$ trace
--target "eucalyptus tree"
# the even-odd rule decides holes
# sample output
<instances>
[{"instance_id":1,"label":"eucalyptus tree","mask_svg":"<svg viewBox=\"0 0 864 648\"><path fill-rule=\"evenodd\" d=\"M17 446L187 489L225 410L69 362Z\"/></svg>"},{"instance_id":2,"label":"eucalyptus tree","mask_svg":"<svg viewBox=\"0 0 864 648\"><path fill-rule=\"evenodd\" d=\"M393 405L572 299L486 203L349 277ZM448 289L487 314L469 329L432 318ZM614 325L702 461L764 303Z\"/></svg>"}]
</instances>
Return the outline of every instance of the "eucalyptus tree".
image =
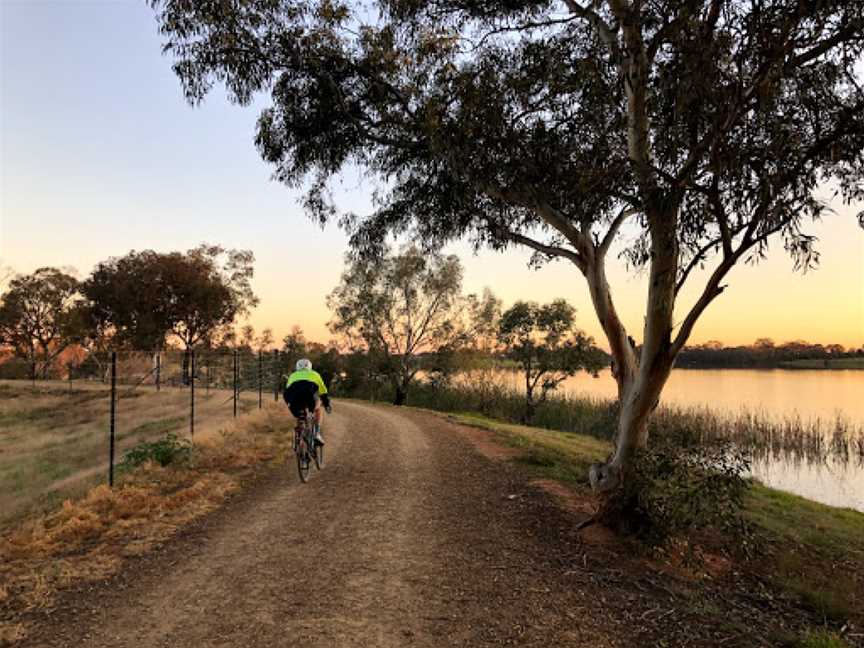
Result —
<instances>
[{"instance_id":1,"label":"eucalyptus tree","mask_svg":"<svg viewBox=\"0 0 864 648\"><path fill-rule=\"evenodd\" d=\"M593 345L593 339L575 326L576 309L564 300L559 299L547 304L532 302L518 301L501 315L498 333L498 337L506 355L518 364L524 377L525 393L525 422L530 422L534 415L537 405L546 401L549 393L557 389L563 381L583 370L595 376L607 363L605 354Z\"/></svg>"},{"instance_id":2,"label":"eucalyptus tree","mask_svg":"<svg viewBox=\"0 0 864 648\"><path fill-rule=\"evenodd\" d=\"M583 275L613 358L621 408L615 450L607 462L592 468L592 483L604 491L621 483L634 451L647 444L647 420L658 401L674 362L703 312L723 291L725 278L736 263L760 259L773 239L786 248L798 269L813 266L819 257L805 225L826 211L815 190L827 184L848 202L864 197L864 94L860 72L864 39L864 3L847 0L439 0L390 0L354 4L328 0L152 0L166 47L190 103L200 102L216 82L225 83L231 100L248 104L257 93L269 93L269 105L261 112L255 142L279 182L308 189L306 207L323 222L339 215L328 196L328 181L351 164L382 180L374 211L342 216L357 250L378 250L389 233L407 234L431 248L461 237L498 250L517 244L534 250L536 260L566 259ZM605 273L611 250L621 249L624 262L646 270L648 283L643 327L638 348L620 317ZM693 304L679 304L682 289L699 277Z\"/></svg>"},{"instance_id":3,"label":"eucalyptus tree","mask_svg":"<svg viewBox=\"0 0 864 648\"><path fill-rule=\"evenodd\" d=\"M232 326L238 316L247 314L258 302L251 288L254 257L250 251L225 249L204 244L186 252L159 253L152 250L132 251L121 257L114 257L98 264L81 286L87 303L88 321L93 330L104 329L111 331L113 343L140 350L159 351L170 334L178 339L187 350L211 341L219 333Z\"/></svg>"},{"instance_id":4,"label":"eucalyptus tree","mask_svg":"<svg viewBox=\"0 0 864 648\"><path fill-rule=\"evenodd\" d=\"M80 283L71 275L56 268L42 267L28 275L13 276L8 284L8 288L0 297L0 344L11 348L14 354L30 364L31 378L35 380L40 373L43 378L47 377L53 361L78 338L76 304Z\"/></svg>"},{"instance_id":5,"label":"eucalyptus tree","mask_svg":"<svg viewBox=\"0 0 864 648\"><path fill-rule=\"evenodd\" d=\"M461 316L463 301L461 293L462 267L457 257L423 253L418 248L410 247L399 253L388 253L379 261L360 256L348 257L347 266L339 284L328 297L327 302L334 315L329 327L334 334L342 336L351 348L362 348L387 377L394 389L394 404L404 405L410 387L422 367L421 358L424 354L434 354L458 345L465 331Z\"/></svg>"}]
</instances>

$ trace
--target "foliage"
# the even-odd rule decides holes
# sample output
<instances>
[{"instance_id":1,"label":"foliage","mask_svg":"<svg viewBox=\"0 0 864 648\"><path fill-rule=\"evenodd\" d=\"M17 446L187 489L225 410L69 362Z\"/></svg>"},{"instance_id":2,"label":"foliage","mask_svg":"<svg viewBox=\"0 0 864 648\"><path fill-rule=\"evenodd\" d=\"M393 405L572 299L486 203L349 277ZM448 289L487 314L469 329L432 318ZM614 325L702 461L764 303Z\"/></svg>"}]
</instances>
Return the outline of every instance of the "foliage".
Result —
<instances>
[{"instance_id":1,"label":"foliage","mask_svg":"<svg viewBox=\"0 0 864 648\"><path fill-rule=\"evenodd\" d=\"M849 644L835 633L823 629L815 632L810 632L796 644L796 648L848 648Z\"/></svg>"},{"instance_id":2,"label":"foliage","mask_svg":"<svg viewBox=\"0 0 864 648\"><path fill-rule=\"evenodd\" d=\"M125 453L122 462L123 467L136 467L148 461L153 461L164 467L170 464L186 461L191 457L192 445L188 440L179 440L175 434L169 433L163 438L153 442L142 441Z\"/></svg>"},{"instance_id":3,"label":"foliage","mask_svg":"<svg viewBox=\"0 0 864 648\"><path fill-rule=\"evenodd\" d=\"M742 515L744 497L749 486L747 477L750 467L749 456L732 441L720 439L702 440L695 429L681 427L664 429L662 434L655 435L652 446L637 453L624 486L606 503L602 516L606 521L624 531L636 534L651 544L662 544L672 538L694 530L713 528L729 532L740 540L745 550L750 536Z\"/></svg>"},{"instance_id":4,"label":"foliage","mask_svg":"<svg viewBox=\"0 0 864 648\"><path fill-rule=\"evenodd\" d=\"M460 318L462 268L457 257L422 253L418 248L410 247L399 253L388 253L383 259L376 261L349 255L340 283L328 297L327 302L333 313L330 330L345 340L349 347L364 349L394 388L396 405L404 403L408 389L421 367L420 359L422 352L440 353L457 343L466 334Z\"/></svg>"},{"instance_id":5,"label":"foliage","mask_svg":"<svg viewBox=\"0 0 864 648\"><path fill-rule=\"evenodd\" d=\"M16 356L24 360L30 365L31 377L37 377L37 365L41 363L41 376L46 377L53 359L77 339L74 301L79 289L79 282L72 276L55 268L43 267L28 275L20 275L11 279L0 303L0 345L10 346Z\"/></svg>"},{"instance_id":6,"label":"foliage","mask_svg":"<svg viewBox=\"0 0 864 648\"><path fill-rule=\"evenodd\" d=\"M524 421L532 420L536 402L545 402L549 393L555 390L565 380L583 369L596 377L598 371L606 365L606 356L602 351L593 346L593 340L575 327L575 309L564 300L557 300L545 305L539 305L534 302L518 301L501 316L498 337L507 357L511 358L521 366L525 381L526 406ZM539 397L535 396L539 386Z\"/></svg>"},{"instance_id":7,"label":"foliage","mask_svg":"<svg viewBox=\"0 0 864 648\"><path fill-rule=\"evenodd\" d=\"M678 354L704 311L724 291L724 280L736 263L762 258L771 240L779 238L799 269L815 266L819 257L805 224L826 212L815 190L828 182L847 203L864 199L864 92L858 71L864 50L864 3L841 0L642 2L619 0L491 3L486 0L390 0L374 4L260 0L233 4L216 1L150 0L189 102L200 103L216 82L225 82L230 99L246 104L258 93L269 91L271 104L261 113L255 143L277 179L293 187L309 187L305 208L322 223L338 216L326 183L352 164L380 180L373 213L341 215L356 248L375 255L391 234L407 234L430 249L463 237L498 250L517 244L533 249L537 263L553 258L569 260L584 276L612 354L622 403L615 455L597 474L597 488L615 489L635 449L647 445L647 422ZM648 296L639 352L618 314L606 276L606 257L615 244L628 264L647 268ZM709 269L688 312L676 311L677 297L699 267Z\"/></svg>"},{"instance_id":8,"label":"foliage","mask_svg":"<svg viewBox=\"0 0 864 648\"><path fill-rule=\"evenodd\" d=\"M217 246L204 245L186 252L158 253L151 250L130 253L98 264L90 276L81 286L86 300L84 311L89 331L110 331L115 344L125 344L137 349L157 350L163 347L169 334L178 338L188 350L199 344L210 342L216 333L232 324L237 316L247 313L257 302L249 284L254 258L249 251L226 250ZM93 333L92 340L101 337Z\"/></svg>"},{"instance_id":9,"label":"foliage","mask_svg":"<svg viewBox=\"0 0 864 648\"><path fill-rule=\"evenodd\" d=\"M283 337L282 351L287 357L288 365L292 365L298 360L307 355L307 341L300 326L294 326L289 334Z\"/></svg>"}]
</instances>

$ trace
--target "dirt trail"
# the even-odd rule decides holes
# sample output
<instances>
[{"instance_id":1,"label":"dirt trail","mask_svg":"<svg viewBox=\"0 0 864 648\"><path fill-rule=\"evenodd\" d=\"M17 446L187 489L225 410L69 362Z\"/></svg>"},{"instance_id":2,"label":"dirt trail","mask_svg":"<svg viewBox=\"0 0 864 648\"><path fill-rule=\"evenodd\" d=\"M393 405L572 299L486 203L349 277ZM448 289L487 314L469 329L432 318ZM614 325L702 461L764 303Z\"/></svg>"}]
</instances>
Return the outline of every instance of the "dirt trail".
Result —
<instances>
[{"instance_id":1,"label":"dirt trail","mask_svg":"<svg viewBox=\"0 0 864 648\"><path fill-rule=\"evenodd\" d=\"M143 648L154 646L329 646L466 646L516 644L523 646L613 646L596 625L585 593L562 577L560 546L573 546L554 536L558 511L547 495L529 489L515 472L482 456L450 424L434 416L337 401L335 414L326 421L327 467L302 486L294 471L285 471L257 485L194 531L95 591L68 597L69 607L35 629L26 645Z\"/></svg>"}]
</instances>

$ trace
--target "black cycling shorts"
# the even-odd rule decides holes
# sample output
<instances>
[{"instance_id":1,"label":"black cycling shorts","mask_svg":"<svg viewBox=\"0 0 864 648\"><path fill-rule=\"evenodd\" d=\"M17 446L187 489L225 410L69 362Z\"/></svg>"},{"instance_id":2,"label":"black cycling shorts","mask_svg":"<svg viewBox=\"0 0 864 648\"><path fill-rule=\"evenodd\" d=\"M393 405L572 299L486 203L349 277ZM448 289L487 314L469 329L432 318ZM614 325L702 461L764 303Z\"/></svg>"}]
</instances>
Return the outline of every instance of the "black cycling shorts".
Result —
<instances>
[{"instance_id":1,"label":"black cycling shorts","mask_svg":"<svg viewBox=\"0 0 864 648\"><path fill-rule=\"evenodd\" d=\"M283 392L283 397L291 412L295 418L302 418L307 410L315 411L318 408L319 398L317 394L294 394L293 400L289 400L287 390Z\"/></svg>"}]
</instances>

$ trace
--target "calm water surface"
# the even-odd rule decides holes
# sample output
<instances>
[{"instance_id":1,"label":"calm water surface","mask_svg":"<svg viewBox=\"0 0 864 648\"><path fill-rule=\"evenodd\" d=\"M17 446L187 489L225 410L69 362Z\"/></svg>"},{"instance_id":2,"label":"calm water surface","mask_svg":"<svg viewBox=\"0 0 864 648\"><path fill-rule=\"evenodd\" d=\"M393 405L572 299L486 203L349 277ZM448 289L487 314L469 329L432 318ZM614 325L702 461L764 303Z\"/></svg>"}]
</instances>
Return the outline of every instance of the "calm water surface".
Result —
<instances>
[{"instance_id":1,"label":"calm water surface","mask_svg":"<svg viewBox=\"0 0 864 648\"><path fill-rule=\"evenodd\" d=\"M737 413L743 410L758 411L773 417L799 416L803 419L819 418L833 420L838 414L852 422L864 425L864 370L819 370L675 369L663 391L662 405L707 407L719 413ZM617 398L617 387L608 369L595 379L584 373L569 379L561 386L568 393L607 398Z\"/></svg>"},{"instance_id":2,"label":"calm water surface","mask_svg":"<svg viewBox=\"0 0 864 648\"><path fill-rule=\"evenodd\" d=\"M858 427L864 426L864 370L789 370L679 369L673 371L663 393L661 404L677 407L692 407L707 408L719 414L732 416L743 411L757 412L776 419L799 417L803 420L819 419L828 423L839 417ZM853 461L847 464L830 461L820 465L797 464L784 460L772 460L754 465L753 474L767 485L835 506L842 506L864 511L864 468ZM573 395L609 398L617 398L616 385L608 369L596 379L582 373L562 384L561 391ZM514 372L506 380L518 387L521 383Z\"/></svg>"}]
</instances>

